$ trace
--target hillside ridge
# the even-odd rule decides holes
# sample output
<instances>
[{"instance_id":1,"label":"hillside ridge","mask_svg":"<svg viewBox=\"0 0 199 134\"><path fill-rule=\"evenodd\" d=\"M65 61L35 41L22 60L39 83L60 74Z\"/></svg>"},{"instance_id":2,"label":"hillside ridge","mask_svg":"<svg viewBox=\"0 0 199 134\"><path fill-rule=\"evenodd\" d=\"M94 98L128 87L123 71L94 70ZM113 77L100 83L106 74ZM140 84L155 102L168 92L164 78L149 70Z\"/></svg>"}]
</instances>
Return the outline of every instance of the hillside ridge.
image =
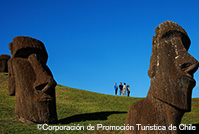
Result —
<instances>
[{"instance_id":1,"label":"hillside ridge","mask_svg":"<svg viewBox=\"0 0 199 134\"><path fill-rule=\"evenodd\" d=\"M97 124L101 124L104 126L124 126L126 118L127 113L130 107L133 103L144 98L127 97L123 97L103 94L87 91L81 89L77 89L64 86L58 84L56 87L56 99L58 119L58 125L64 125L70 126L76 124L87 127L90 124L97 127ZM54 133L54 131L46 131L38 130L36 123L31 124L27 124L21 123L15 120L15 116L14 112L15 108L15 101L14 96L9 96L7 91L8 85L8 73L0 73L0 127L1 133ZM192 98L192 110L190 113L186 113L183 117L181 122L185 124L199 124L199 98ZM92 131L84 130L84 133L125 133L122 131L111 131L105 130L99 129L101 130L94 130ZM82 131L67 131L67 133L82 133ZM65 133L65 131L58 131L55 133Z\"/></svg>"}]
</instances>

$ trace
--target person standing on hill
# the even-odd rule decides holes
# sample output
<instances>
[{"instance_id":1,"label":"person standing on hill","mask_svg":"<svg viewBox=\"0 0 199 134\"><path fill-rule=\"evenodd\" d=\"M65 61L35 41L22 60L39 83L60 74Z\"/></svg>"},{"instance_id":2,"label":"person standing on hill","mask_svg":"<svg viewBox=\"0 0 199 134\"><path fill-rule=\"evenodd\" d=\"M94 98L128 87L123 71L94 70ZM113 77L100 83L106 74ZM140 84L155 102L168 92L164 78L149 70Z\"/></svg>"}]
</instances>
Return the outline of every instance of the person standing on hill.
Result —
<instances>
[{"instance_id":1,"label":"person standing on hill","mask_svg":"<svg viewBox=\"0 0 199 134\"><path fill-rule=\"evenodd\" d=\"M127 87L127 94L129 98L130 92L130 88L128 84Z\"/></svg>"},{"instance_id":2,"label":"person standing on hill","mask_svg":"<svg viewBox=\"0 0 199 134\"><path fill-rule=\"evenodd\" d=\"M120 97L121 95L123 90L123 86L121 81L119 86L120 92Z\"/></svg>"},{"instance_id":3,"label":"person standing on hill","mask_svg":"<svg viewBox=\"0 0 199 134\"><path fill-rule=\"evenodd\" d=\"M126 83L124 83L123 88L123 96L126 96Z\"/></svg>"},{"instance_id":4,"label":"person standing on hill","mask_svg":"<svg viewBox=\"0 0 199 134\"><path fill-rule=\"evenodd\" d=\"M116 97L117 95L118 87L116 82L114 86L115 92Z\"/></svg>"}]
</instances>

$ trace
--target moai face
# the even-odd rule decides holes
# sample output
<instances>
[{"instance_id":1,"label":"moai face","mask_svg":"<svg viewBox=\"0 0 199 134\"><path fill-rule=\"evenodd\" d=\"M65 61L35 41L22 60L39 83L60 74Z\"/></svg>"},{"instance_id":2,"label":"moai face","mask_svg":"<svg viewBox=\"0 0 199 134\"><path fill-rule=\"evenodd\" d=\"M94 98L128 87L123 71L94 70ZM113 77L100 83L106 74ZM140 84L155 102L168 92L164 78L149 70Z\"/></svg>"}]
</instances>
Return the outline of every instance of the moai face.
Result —
<instances>
[{"instance_id":1,"label":"moai face","mask_svg":"<svg viewBox=\"0 0 199 134\"><path fill-rule=\"evenodd\" d=\"M57 119L56 111L55 94L55 89L56 83L49 68L46 66L47 58L47 53L43 43L38 40L28 37L15 37L12 43L9 44L10 51L13 57L8 61L9 71L9 93L16 96L15 103L15 109L16 117L20 120L24 120L24 122L29 121L43 123L48 123L55 122ZM23 102L23 104L20 103Z\"/></svg>"},{"instance_id":2,"label":"moai face","mask_svg":"<svg viewBox=\"0 0 199 134\"><path fill-rule=\"evenodd\" d=\"M194 79L193 80L193 75L198 68L198 61L189 54L188 51L190 44L190 40L185 30L180 26L174 22L166 21L159 25L156 29L156 34L153 38L153 43L152 54L150 62L150 66L148 74L151 79L151 86L148 95L151 95L158 99L175 107L181 109L185 111L191 111L191 100L192 90L196 83Z\"/></svg>"}]
</instances>

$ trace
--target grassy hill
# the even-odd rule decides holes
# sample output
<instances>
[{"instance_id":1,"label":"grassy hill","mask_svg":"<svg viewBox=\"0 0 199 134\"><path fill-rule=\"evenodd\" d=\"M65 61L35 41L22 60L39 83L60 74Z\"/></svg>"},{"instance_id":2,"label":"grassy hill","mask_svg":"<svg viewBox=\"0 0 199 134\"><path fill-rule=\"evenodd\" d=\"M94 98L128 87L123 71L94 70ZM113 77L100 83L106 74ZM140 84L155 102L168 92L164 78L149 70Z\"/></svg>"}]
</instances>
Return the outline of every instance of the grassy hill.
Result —
<instances>
[{"instance_id":1,"label":"grassy hill","mask_svg":"<svg viewBox=\"0 0 199 134\"><path fill-rule=\"evenodd\" d=\"M56 133L101 133L119 133L123 134L123 131L110 131L96 130L90 131L86 130L86 127L90 124L96 127L97 124L103 124L103 126L124 126L127 113L130 107L133 103L144 98L125 97L115 96L100 94L82 90L67 87L58 85L56 87L56 97L57 111L59 123L55 125L62 126L77 126L78 124L85 127L84 131L56 131ZM49 131L51 130L46 131L37 129L37 124L33 123L34 124L26 124L16 121L14 112L15 108L15 103L14 96L9 96L7 91L8 85L8 77L7 73L0 73L0 133L43 133L55 133L55 131ZM182 123L187 124L199 124L199 99L195 97L192 101L192 112L185 114L182 120Z\"/></svg>"}]
</instances>

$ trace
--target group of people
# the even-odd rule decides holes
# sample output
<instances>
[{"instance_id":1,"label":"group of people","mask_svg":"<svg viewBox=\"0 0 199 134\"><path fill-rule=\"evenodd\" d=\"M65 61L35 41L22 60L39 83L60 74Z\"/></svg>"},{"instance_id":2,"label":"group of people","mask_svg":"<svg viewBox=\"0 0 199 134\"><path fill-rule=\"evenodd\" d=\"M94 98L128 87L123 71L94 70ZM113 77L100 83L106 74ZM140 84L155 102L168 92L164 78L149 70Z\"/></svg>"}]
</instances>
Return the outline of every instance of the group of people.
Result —
<instances>
[{"instance_id":1,"label":"group of people","mask_svg":"<svg viewBox=\"0 0 199 134\"><path fill-rule=\"evenodd\" d=\"M126 87L126 83L123 83L123 85L121 81L119 87L120 95L120 97L122 93L123 96L128 96L129 98L130 92L130 87L128 84ZM114 86L115 92L116 97L117 95L118 87L116 82ZM127 91L127 95L126 93Z\"/></svg>"}]
</instances>

